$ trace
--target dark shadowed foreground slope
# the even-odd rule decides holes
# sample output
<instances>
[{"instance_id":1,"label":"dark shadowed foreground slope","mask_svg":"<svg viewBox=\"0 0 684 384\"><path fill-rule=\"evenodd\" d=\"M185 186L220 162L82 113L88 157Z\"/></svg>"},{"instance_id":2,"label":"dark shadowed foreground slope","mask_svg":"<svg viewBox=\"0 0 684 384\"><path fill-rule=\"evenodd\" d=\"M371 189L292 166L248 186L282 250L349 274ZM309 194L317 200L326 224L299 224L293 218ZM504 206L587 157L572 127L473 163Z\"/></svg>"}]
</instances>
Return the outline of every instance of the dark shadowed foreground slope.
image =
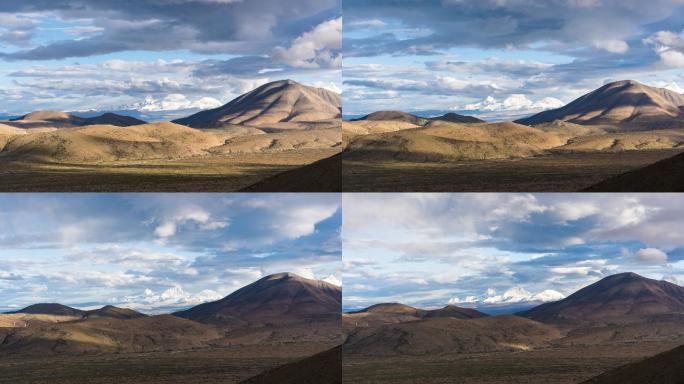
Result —
<instances>
[{"instance_id":1,"label":"dark shadowed foreground slope","mask_svg":"<svg viewBox=\"0 0 684 384\"><path fill-rule=\"evenodd\" d=\"M336 384L342 382L342 354L341 345L330 350L323 352L302 360L275 368L243 382L243 384Z\"/></svg>"},{"instance_id":2,"label":"dark shadowed foreground slope","mask_svg":"<svg viewBox=\"0 0 684 384\"><path fill-rule=\"evenodd\" d=\"M341 174L342 168L341 161L341 153L331 157L320 160L308 165L278 174L252 185L242 190L244 192L341 192Z\"/></svg>"},{"instance_id":3,"label":"dark shadowed foreground slope","mask_svg":"<svg viewBox=\"0 0 684 384\"><path fill-rule=\"evenodd\" d=\"M684 191L684 154L678 154L676 156L662 160L642 168L615 176L585 189L588 192L680 192Z\"/></svg>"},{"instance_id":4,"label":"dark shadowed foreground slope","mask_svg":"<svg viewBox=\"0 0 684 384\"><path fill-rule=\"evenodd\" d=\"M657 355L638 362L626 365L607 372L585 382L585 384L646 384L650 383L667 384L677 384L684 383L684 345L674 349Z\"/></svg>"}]
</instances>

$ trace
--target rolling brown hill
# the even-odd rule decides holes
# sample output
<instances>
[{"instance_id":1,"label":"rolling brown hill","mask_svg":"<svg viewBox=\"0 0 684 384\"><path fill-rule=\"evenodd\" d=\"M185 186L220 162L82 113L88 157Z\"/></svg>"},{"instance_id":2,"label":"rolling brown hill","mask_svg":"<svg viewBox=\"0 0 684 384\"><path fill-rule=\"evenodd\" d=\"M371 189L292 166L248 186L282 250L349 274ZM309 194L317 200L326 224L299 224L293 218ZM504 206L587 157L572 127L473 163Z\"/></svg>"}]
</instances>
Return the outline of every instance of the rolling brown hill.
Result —
<instances>
[{"instance_id":1,"label":"rolling brown hill","mask_svg":"<svg viewBox=\"0 0 684 384\"><path fill-rule=\"evenodd\" d=\"M589 125L604 124L617 125L639 129L653 129L676 128L684 127L684 95L662 88L651 87L632 80L624 80L607 84L583 96L560 108L541 112L533 116L515 121L520 124L533 125L560 120L578 124Z\"/></svg>"},{"instance_id":2,"label":"rolling brown hill","mask_svg":"<svg viewBox=\"0 0 684 384\"><path fill-rule=\"evenodd\" d=\"M339 346L304 359L272 369L247 380L242 382L242 384L342 384L342 348Z\"/></svg>"},{"instance_id":3,"label":"rolling brown hill","mask_svg":"<svg viewBox=\"0 0 684 384\"><path fill-rule=\"evenodd\" d=\"M409 129L421 128L421 126L407 122L397 121L375 120L360 120L356 121L346 121L342 122L342 139L345 147L352 141L358 137L371 134L378 134L399 131Z\"/></svg>"},{"instance_id":4,"label":"rolling brown hill","mask_svg":"<svg viewBox=\"0 0 684 384\"><path fill-rule=\"evenodd\" d=\"M220 127L226 124L238 124L252 126L266 126L282 122L306 122L336 119L341 117L341 98L339 94L320 88L306 86L291 80L280 80L263 85L237 98L225 105L215 109L203 111L187 117L172 122L196 128L207 128Z\"/></svg>"},{"instance_id":5,"label":"rolling brown hill","mask_svg":"<svg viewBox=\"0 0 684 384\"><path fill-rule=\"evenodd\" d=\"M128 319L148 316L139 312L130 309L107 305L95 310L82 310L56 303L41 303L35 304L14 312L10 312L10 314L32 314L39 315L66 316L80 318L90 318L103 317L123 319Z\"/></svg>"},{"instance_id":6,"label":"rolling brown hill","mask_svg":"<svg viewBox=\"0 0 684 384\"><path fill-rule=\"evenodd\" d=\"M564 145L566 140L554 134L511 122L474 124L461 124L442 121L431 121L425 127L386 133L371 134L354 138L349 144L343 155L344 160L357 161L380 161L443 162L465 160L474 160L520 158L543 154L548 149Z\"/></svg>"},{"instance_id":7,"label":"rolling brown hill","mask_svg":"<svg viewBox=\"0 0 684 384\"><path fill-rule=\"evenodd\" d=\"M128 160L159 159L174 159L207 154L207 149L223 145L226 140L219 135L166 122L124 127L117 127L109 125L100 125L63 129L47 132L18 136L8 142L0 154L8 158L49 162L53 161L70 162L98 162Z\"/></svg>"},{"instance_id":8,"label":"rolling brown hill","mask_svg":"<svg viewBox=\"0 0 684 384\"><path fill-rule=\"evenodd\" d=\"M618 131L617 127L604 125L582 125L560 120L555 120L553 121L534 125L534 128L547 132L556 134L562 137L570 139L575 138L589 136L599 136L603 134L610 133Z\"/></svg>"},{"instance_id":9,"label":"rolling brown hill","mask_svg":"<svg viewBox=\"0 0 684 384\"><path fill-rule=\"evenodd\" d=\"M27 133L25 129L15 127L10 125L2 124L0 122L0 135L22 135Z\"/></svg>"},{"instance_id":10,"label":"rolling brown hill","mask_svg":"<svg viewBox=\"0 0 684 384\"><path fill-rule=\"evenodd\" d=\"M341 145L341 136L339 127L334 128L315 129L305 130L289 130L280 132L252 135L240 136L227 139L224 144L215 147L211 149L211 153L273 153L286 151L312 149L322 149L333 148Z\"/></svg>"},{"instance_id":11,"label":"rolling brown hill","mask_svg":"<svg viewBox=\"0 0 684 384\"><path fill-rule=\"evenodd\" d=\"M518 314L540 322L568 326L629 323L643 321L651 317L661 315L684 314L684 288L668 282L649 279L634 273L622 273L606 277L599 281L583 288L562 300L543 304Z\"/></svg>"},{"instance_id":12,"label":"rolling brown hill","mask_svg":"<svg viewBox=\"0 0 684 384\"><path fill-rule=\"evenodd\" d=\"M555 149L560 151L581 152L615 152L641 150L675 149L679 148L684 149L684 131L675 129L663 130L654 131L637 131L610 133L605 133L597 135L587 135L580 137L576 137L567 144Z\"/></svg>"},{"instance_id":13,"label":"rolling brown hill","mask_svg":"<svg viewBox=\"0 0 684 384\"><path fill-rule=\"evenodd\" d=\"M459 319L470 319L486 317L487 315L476 310L449 305L439 309L429 310L416 308L400 303L381 303L369 307L359 311L345 313L342 319L344 334L349 334L362 327L375 327L387 324L394 324L406 322L418 321L424 319L444 317Z\"/></svg>"},{"instance_id":14,"label":"rolling brown hill","mask_svg":"<svg viewBox=\"0 0 684 384\"><path fill-rule=\"evenodd\" d=\"M634 384L651 383L674 384L684 383L684 370L680 367L684 367L684 346L681 346L640 361L622 366L602 374L589 380L582 384Z\"/></svg>"},{"instance_id":15,"label":"rolling brown hill","mask_svg":"<svg viewBox=\"0 0 684 384\"><path fill-rule=\"evenodd\" d=\"M684 153L682 153L647 166L615 176L585 189L586 192L684 192Z\"/></svg>"},{"instance_id":16,"label":"rolling brown hill","mask_svg":"<svg viewBox=\"0 0 684 384\"><path fill-rule=\"evenodd\" d=\"M10 121L43 121L62 122L66 124L78 125L82 124L84 119L79 117L73 116L64 112L51 110L40 110L31 112L16 119Z\"/></svg>"},{"instance_id":17,"label":"rolling brown hill","mask_svg":"<svg viewBox=\"0 0 684 384\"><path fill-rule=\"evenodd\" d=\"M352 354L374 356L411 355L438 355L443 354L525 350L543 346L561 337L561 333L554 327L513 315L504 315L465 319L446 317L440 317L367 327L359 327L350 333L344 345L344 350Z\"/></svg>"},{"instance_id":18,"label":"rolling brown hill","mask_svg":"<svg viewBox=\"0 0 684 384\"><path fill-rule=\"evenodd\" d=\"M64 112L48 110L39 110L27 114L16 119L1 122L4 124L24 129L54 129L75 127L80 126L84 123L84 119L82 118L70 115Z\"/></svg>"},{"instance_id":19,"label":"rolling brown hill","mask_svg":"<svg viewBox=\"0 0 684 384\"><path fill-rule=\"evenodd\" d=\"M244 326L264 324L275 324L280 325L302 323L320 320L325 321L338 321L341 313L341 288L322 281L307 279L292 273L280 273L265 277L234 292L221 300L202 304L187 310L174 313L174 315L203 323L232 326Z\"/></svg>"},{"instance_id":20,"label":"rolling brown hill","mask_svg":"<svg viewBox=\"0 0 684 384\"><path fill-rule=\"evenodd\" d=\"M4 333L0 349L0 355L25 355L40 356L58 354L66 354L70 355L131 352L143 352L192 349L205 347L222 336L221 332L213 327L169 315L159 315L157 316L146 316L127 319L104 317L98 317L59 323L32 323L30 327L16 328Z\"/></svg>"},{"instance_id":21,"label":"rolling brown hill","mask_svg":"<svg viewBox=\"0 0 684 384\"><path fill-rule=\"evenodd\" d=\"M0 315L0 329L6 332L10 328L28 327L36 323L59 323L80 320L82 316L73 316L53 315L37 314L15 313L10 314L4 313Z\"/></svg>"},{"instance_id":22,"label":"rolling brown hill","mask_svg":"<svg viewBox=\"0 0 684 384\"><path fill-rule=\"evenodd\" d=\"M348 313L351 314L382 314L405 315L409 315L418 318L445 317L450 317L464 319L486 317L487 315L474 309L468 308L464 308L452 305L448 305L442 308L431 310L414 308L414 307L399 303L379 303L359 311Z\"/></svg>"}]
</instances>

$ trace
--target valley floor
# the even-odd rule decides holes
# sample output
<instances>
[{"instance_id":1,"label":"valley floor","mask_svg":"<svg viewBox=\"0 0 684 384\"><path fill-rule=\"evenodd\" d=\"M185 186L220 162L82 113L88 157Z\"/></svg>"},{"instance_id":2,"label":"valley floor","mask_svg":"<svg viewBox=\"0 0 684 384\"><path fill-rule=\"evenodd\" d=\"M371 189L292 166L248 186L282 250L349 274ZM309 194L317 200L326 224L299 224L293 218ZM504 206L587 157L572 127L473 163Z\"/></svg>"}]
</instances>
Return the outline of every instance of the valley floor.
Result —
<instances>
[{"instance_id":1,"label":"valley floor","mask_svg":"<svg viewBox=\"0 0 684 384\"><path fill-rule=\"evenodd\" d=\"M221 348L171 352L135 353L73 356L40 357L32 358L23 357L19 358L3 357L0 361L0 383L25 384L65 384L80 383L103 384L185 384L190 383L205 384L214 383L229 384L238 383L269 369L315 354L330 347L307 345L285 345L281 346Z\"/></svg>"},{"instance_id":2,"label":"valley floor","mask_svg":"<svg viewBox=\"0 0 684 384\"><path fill-rule=\"evenodd\" d=\"M477 384L529 384L533 383L558 384L573 384L582 382L613 368L648 357L675 347L679 343L640 343L638 344L615 344L599 346L578 346L544 349L520 352L509 352L470 354L447 356L410 356L377 358L344 354L343 359L343 384L350 384Z\"/></svg>"},{"instance_id":3,"label":"valley floor","mask_svg":"<svg viewBox=\"0 0 684 384\"><path fill-rule=\"evenodd\" d=\"M155 160L92 164L88 163L73 164L57 163L25 163L2 160L0 164L0 191L5 192L164 192L227 192L238 191L271 176L335 155L339 149L313 149L276 153L232 154L217 156L198 157L175 160ZM313 179L310 184L313 192L322 184Z\"/></svg>"},{"instance_id":4,"label":"valley floor","mask_svg":"<svg viewBox=\"0 0 684 384\"><path fill-rule=\"evenodd\" d=\"M673 150L645 150L610 153L603 152L583 153L556 153L545 156L508 160L469 161L441 163L420 163L398 162L373 164L343 160L342 189L349 192L483 192L487 191L506 192L571 192L583 190L610 177L654 163L681 153L681 149Z\"/></svg>"}]
</instances>

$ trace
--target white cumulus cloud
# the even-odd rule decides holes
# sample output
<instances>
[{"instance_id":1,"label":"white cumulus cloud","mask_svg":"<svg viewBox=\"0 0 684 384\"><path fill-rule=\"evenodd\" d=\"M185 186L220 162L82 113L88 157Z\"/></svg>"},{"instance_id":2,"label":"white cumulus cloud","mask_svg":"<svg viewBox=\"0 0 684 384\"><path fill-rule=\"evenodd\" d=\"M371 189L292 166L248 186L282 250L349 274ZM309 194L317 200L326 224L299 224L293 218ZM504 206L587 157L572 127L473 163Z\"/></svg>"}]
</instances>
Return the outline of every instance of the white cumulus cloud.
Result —
<instances>
[{"instance_id":1,"label":"white cumulus cloud","mask_svg":"<svg viewBox=\"0 0 684 384\"><path fill-rule=\"evenodd\" d=\"M551 97L546 97L535 102L531 100L524 94L513 94L502 100L489 96L480 102L465 105L462 109L470 111L487 111L491 112L508 111L523 111L546 110L562 107L564 104L561 100Z\"/></svg>"},{"instance_id":2,"label":"white cumulus cloud","mask_svg":"<svg viewBox=\"0 0 684 384\"><path fill-rule=\"evenodd\" d=\"M341 54L337 51L341 49L342 43L342 17L323 22L310 31L303 34L294 40L289 48L280 47L276 47L274 51L274 55L276 59L292 67L301 68L341 67Z\"/></svg>"},{"instance_id":3,"label":"white cumulus cloud","mask_svg":"<svg viewBox=\"0 0 684 384\"><path fill-rule=\"evenodd\" d=\"M211 97L202 97L194 101L189 99L184 94L174 93L166 96L162 99L157 99L151 96L147 96L143 102L135 104L133 108L140 111L156 112L163 111L169 111L189 109L200 109L200 110L217 108L223 104L218 100Z\"/></svg>"},{"instance_id":4,"label":"white cumulus cloud","mask_svg":"<svg viewBox=\"0 0 684 384\"><path fill-rule=\"evenodd\" d=\"M507 290L502 294L498 295L492 290L488 290L489 295L483 300L484 303L491 304L505 304L526 302L539 301L543 302L556 301L565 298L563 294L554 290L548 289L536 294L534 294L521 287L514 287Z\"/></svg>"},{"instance_id":5,"label":"white cumulus cloud","mask_svg":"<svg viewBox=\"0 0 684 384\"><path fill-rule=\"evenodd\" d=\"M654 50L658 55L665 66L676 68L684 68L684 29L680 32L664 31L659 31L644 39L643 42Z\"/></svg>"},{"instance_id":6,"label":"white cumulus cloud","mask_svg":"<svg viewBox=\"0 0 684 384\"><path fill-rule=\"evenodd\" d=\"M175 214L167 218L155 228L154 232L158 237L165 238L172 236L176 233L179 225L191 222L198 224L200 229L208 230L212 230L224 228L228 226L228 221L212 221L209 213L206 211L198 207L186 207Z\"/></svg>"},{"instance_id":7,"label":"white cumulus cloud","mask_svg":"<svg viewBox=\"0 0 684 384\"><path fill-rule=\"evenodd\" d=\"M635 259L641 263L661 265L667 263L668 259L667 254L659 249L655 248L645 248L638 250L635 254Z\"/></svg>"}]
</instances>

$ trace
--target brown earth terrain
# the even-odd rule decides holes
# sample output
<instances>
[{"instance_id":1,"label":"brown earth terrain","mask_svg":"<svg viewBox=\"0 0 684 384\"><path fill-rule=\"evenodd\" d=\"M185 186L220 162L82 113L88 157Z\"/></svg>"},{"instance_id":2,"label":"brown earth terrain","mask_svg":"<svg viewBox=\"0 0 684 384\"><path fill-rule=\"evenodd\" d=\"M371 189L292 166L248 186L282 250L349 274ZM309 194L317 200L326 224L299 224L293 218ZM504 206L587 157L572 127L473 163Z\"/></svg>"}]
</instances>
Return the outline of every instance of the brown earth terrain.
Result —
<instances>
[{"instance_id":1,"label":"brown earth terrain","mask_svg":"<svg viewBox=\"0 0 684 384\"><path fill-rule=\"evenodd\" d=\"M106 192L230 192L240 190L272 176L288 171L294 170L339 153L339 149L320 149L281 152L277 154L261 153L213 155L170 160L162 159L135 161L120 161L100 163L61 163L9 162L0 161L0 177L3 181L0 187L3 192ZM302 183L313 188L307 192L329 192L324 187L334 182L317 184L314 180ZM340 180L337 174L334 179Z\"/></svg>"},{"instance_id":2,"label":"brown earth terrain","mask_svg":"<svg viewBox=\"0 0 684 384\"><path fill-rule=\"evenodd\" d=\"M276 174L302 167L332 156L341 151L342 141L338 116L340 112L339 95L323 89L308 87L289 80L270 83L251 91L222 107L172 122L147 123L125 116L109 114L86 119L55 111L40 111L28 114L17 120L0 122L0 175L3 179L1 191L237 191ZM329 183L299 183L307 185L314 191L324 192Z\"/></svg>"},{"instance_id":3,"label":"brown earth terrain","mask_svg":"<svg viewBox=\"0 0 684 384\"><path fill-rule=\"evenodd\" d=\"M305 279L290 272L268 276L237 291L218 301L198 306L174 315L145 315L129 309L108 306L93 310L81 310L58 304L36 304L11 314L0 314L0 383L179 383L186 382L209 383L237 383L271 369L297 361L306 361L307 357L329 350L341 343L340 311L341 299L340 288L321 281Z\"/></svg>"},{"instance_id":4,"label":"brown earth terrain","mask_svg":"<svg viewBox=\"0 0 684 384\"><path fill-rule=\"evenodd\" d=\"M499 191L527 191L532 192L555 191L580 191L614 177L643 168L642 175L651 171L650 165L684 151L684 96L666 89L649 87L634 81L620 81L603 86L563 107L513 122L485 123L459 117L423 118L397 111L381 111L357 120L343 122L343 191ZM677 189L678 174L660 174L666 181L655 184L650 190L671 191ZM613 188L630 192L630 178L622 178L621 183ZM633 190L648 190L645 186L635 185Z\"/></svg>"},{"instance_id":5,"label":"brown earth terrain","mask_svg":"<svg viewBox=\"0 0 684 384\"><path fill-rule=\"evenodd\" d=\"M582 289L562 300L542 305L516 315L481 316L462 318L462 311L451 310L441 317L426 316L427 311L400 304L383 304L343 315L343 327L347 338L343 346L343 383L579 383L610 370L608 377L623 368L612 370L641 360L684 344L684 313L681 299L684 288L667 282L648 279L632 273L625 273L607 277ZM674 377L676 370L667 370L660 376L657 369L667 362L681 360L681 353L676 350L653 361L654 367L637 376L644 382L657 382L658 377ZM646 367L649 359L633 367ZM452 312L458 317L449 317Z\"/></svg>"},{"instance_id":6,"label":"brown earth terrain","mask_svg":"<svg viewBox=\"0 0 684 384\"><path fill-rule=\"evenodd\" d=\"M475 160L431 163L398 161L378 162L354 161L346 160L343 153L342 168L342 187L345 192L545 192L573 192L589 188L615 176L618 180L632 172L682 153L682 148L668 150L650 150L618 152L614 153L598 152L571 153L567 152L551 152L545 155L527 158L494 160ZM670 174L663 172L659 175L666 178L655 184L637 183L632 190L630 181L635 181L640 177L631 177L619 182L613 187L609 183L605 188L627 192L644 190L657 191L668 191L672 189L659 189L658 186L668 187L672 186L681 188L681 178L673 178L679 174ZM673 164L663 167L663 171L671 167L681 170L681 166ZM661 179L655 175L651 179Z\"/></svg>"}]
</instances>

